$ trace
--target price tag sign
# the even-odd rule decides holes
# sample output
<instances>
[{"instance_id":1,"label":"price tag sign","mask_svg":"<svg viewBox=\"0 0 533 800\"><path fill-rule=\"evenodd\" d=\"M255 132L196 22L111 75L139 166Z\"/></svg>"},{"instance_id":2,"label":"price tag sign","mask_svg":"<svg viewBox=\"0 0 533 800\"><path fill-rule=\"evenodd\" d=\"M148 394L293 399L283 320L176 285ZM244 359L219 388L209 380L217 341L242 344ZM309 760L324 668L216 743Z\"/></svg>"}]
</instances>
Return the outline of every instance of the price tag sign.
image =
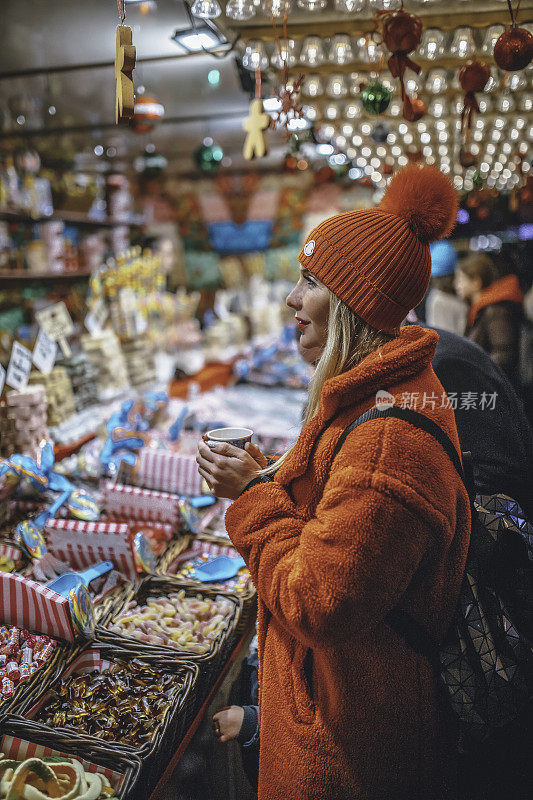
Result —
<instances>
[{"instance_id":1,"label":"price tag sign","mask_svg":"<svg viewBox=\"0 0 533 800\"><path fill-rule=\"evenodd\" d=\"M6 383L13 388L19 391L23 389L27 386L29 374L31 370L32 362L32 352L18 342L14 342L9 363L7 372Z\"/></svg>"},{"instance_id":2,"label":"price tag sign","mask_svg":"<svg viewBox=\"0 0 533 800\"><path fill-rule=\"evenodd\" d=\"M66 358L71 354L70 348L65 338L74 333L74 325L66 307L64 302L59 302L36 313L37 322L50 338L53 342L58 342Z\"/></svg>"},{"instance_id":3,"label":"price tag sign","mask_svg":"<svg viewBox=\"0 0 533 800\"><path fill-rule=\"evenodd\" d=\"M85 319L85 326L91 335L92 336L98 335L102 330L108 316L108 309L102 300L98 299L91 308Z\"/></svg>"},{"instance_id":4,"label":"price tag sign","mask_svg":"<svg viewBox=\"0 0 533 800\"><path fill-rule=\"evenodd\" d=\"M148 322L146 318L142 314L142 313L138 311L135 316L135 321L136 333L139 335L143 334L147 330L148 326Z\"/></svg>"},{"instance_id":5,"label":"price tag sign","mask_svg":"<svg viewBox=\"0 0 533 800\"><path fill-rule=\"evenodd\" d=\"M118 294L120 307L124 314L135 313L137 306L137 297L135 293L130 287L124 287L120 289Z\"/></svg>"},{"instance_id":6,"label":"price tag sign","mask_svg":"<svg viewBox=\"0 0 533 800\"><path fill-rule=\"evenodd\" d=\"M54 365L57 353L57 343L51 339L45 331L41 327L37 338L33 353L33 362L38 369L45 375L50 373Z\"/></svg>"}]
</instances>

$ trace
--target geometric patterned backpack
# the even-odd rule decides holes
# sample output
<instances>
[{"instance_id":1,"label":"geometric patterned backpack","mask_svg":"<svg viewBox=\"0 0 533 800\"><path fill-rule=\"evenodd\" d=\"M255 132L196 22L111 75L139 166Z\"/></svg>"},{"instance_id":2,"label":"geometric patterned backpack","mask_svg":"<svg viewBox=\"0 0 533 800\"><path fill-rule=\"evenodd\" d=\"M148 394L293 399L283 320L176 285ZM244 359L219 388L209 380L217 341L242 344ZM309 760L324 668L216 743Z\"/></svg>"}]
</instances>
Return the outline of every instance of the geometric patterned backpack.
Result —
<instances>
[{"instance_id":1,"label":"geometric patterned backpack","mask_svg":"<svg viewBox=\"0 0 533 800\"><path fill-rule=\"evenodd\" d=\"M471 500L472 522L470 545L456 612L444 642L441 646L407 613L394 608L386 617L388 623L412 649L424 655L434 666L454 716L458 733L458 751L467 754L482 742L488 741L503 728L518 719L528 706L533 709L533 526L526 520L518 504L502 495L472 497L473 479L467 480L456 449L444 431L430 419L410 409L392 407L382 410L374 407L345 429L335 449L336 456L349 432L370 419L393 416L427 432L435 438L446 451L469 492ZM462 454L466 471L469 465L469 454Z\"/></svg>"}]
</instances>

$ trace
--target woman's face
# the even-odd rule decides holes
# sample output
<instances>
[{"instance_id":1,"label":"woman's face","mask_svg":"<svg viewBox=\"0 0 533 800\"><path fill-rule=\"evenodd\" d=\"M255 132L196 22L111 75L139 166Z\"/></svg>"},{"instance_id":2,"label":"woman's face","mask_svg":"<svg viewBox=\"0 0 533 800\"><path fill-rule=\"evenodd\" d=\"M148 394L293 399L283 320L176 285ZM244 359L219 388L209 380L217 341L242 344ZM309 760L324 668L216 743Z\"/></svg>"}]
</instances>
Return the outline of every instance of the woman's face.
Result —
<instances>
[{"instance_id":1,"label":"woman's face","mask_svg":"<svg viewBox=\"0 0 533 800\"><path fill-rule=\"evenodd\" d=\"M301 332L298 347L300 353L304 359L310 363L316 362L321 354L327 339L330 296L329 290L321 283L307 270L301 267L299 281L287 297L286 302L289 307L294 310L298 328Z\"/></svg>"},{"instance_id":2,"label":"woman's face","mask_svg":"<svg viewBox=\"0 0 533 800\"><path fill-rule=\"evenodd\" d=\"M469 278L462 270L457 269L455 273L454 282L454 287L458 296L466 300L470 301L474 300L475 296L481 291L481 278Z\"/></svg>"}]
</instances>

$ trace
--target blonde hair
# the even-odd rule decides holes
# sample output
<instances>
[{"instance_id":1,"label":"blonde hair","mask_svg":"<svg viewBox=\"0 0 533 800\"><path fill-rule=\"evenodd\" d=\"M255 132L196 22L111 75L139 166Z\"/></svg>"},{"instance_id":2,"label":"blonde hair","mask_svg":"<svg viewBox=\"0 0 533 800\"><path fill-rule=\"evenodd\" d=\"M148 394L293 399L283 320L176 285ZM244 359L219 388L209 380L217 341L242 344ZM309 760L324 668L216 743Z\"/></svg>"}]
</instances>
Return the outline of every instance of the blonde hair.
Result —
<instances>
[{"instance_id":1,"label":"blonde hair","mask_svg":"<svg viewBox=\"0 0 533 800\"><path fill-rule=\"evenodd\" d=\"M303 420L305 426L317 415L323 385L327 380L350 370L371 353L395 337L375 329L359 317L341 300L330 291L329 305L328 332L326 342L309 385L308 400ZM273 464L257 474L261 475L273 474L282 465L291 451L292 447Z\"/></svg>"}]
</instances>

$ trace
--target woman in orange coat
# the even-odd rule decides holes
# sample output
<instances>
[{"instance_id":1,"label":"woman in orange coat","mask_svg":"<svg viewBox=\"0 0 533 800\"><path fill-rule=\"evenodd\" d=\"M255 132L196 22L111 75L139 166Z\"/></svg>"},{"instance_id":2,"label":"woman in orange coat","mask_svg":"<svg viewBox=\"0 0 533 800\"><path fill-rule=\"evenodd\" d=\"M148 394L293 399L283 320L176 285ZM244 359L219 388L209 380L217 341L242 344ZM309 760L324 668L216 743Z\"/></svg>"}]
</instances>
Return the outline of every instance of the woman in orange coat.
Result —
<instances>
[{"instance_id":1,"label":"woman in orange coat","mask_svg":"<svg viewBox=\"0 0 533 800\"><path fill-rule=\"evenodd\" d=\"M469 539L470 515L466 491L443 448L429 434L395 418L371 420L350 433L333 461L333 449L346 426L376 404L376 393L385 389L399 406L408 403L436 422L459 448L453 412L431 366L438 334L415 326L399 328L404 317L422 298L430 281L430 241L451 231L458 201L449 181L435 168L410 166L394 177L379 208L351 212L326 220L311 232L300 254L301 278L286 302L295 312L302 335L299 349L310 361L319 358L310 388L305 423L295 447L261 475L251 453L226 445L199 444L198 467L217 495L235 499L226 516L227 532L249 566L258 594L260 764L258 800L442 800L455 797L455 768L453 740L431 665L386 624L385 616L393 607L406 611L439 641L450 623L460 586Z\"/></svg>"}]
</instances>

